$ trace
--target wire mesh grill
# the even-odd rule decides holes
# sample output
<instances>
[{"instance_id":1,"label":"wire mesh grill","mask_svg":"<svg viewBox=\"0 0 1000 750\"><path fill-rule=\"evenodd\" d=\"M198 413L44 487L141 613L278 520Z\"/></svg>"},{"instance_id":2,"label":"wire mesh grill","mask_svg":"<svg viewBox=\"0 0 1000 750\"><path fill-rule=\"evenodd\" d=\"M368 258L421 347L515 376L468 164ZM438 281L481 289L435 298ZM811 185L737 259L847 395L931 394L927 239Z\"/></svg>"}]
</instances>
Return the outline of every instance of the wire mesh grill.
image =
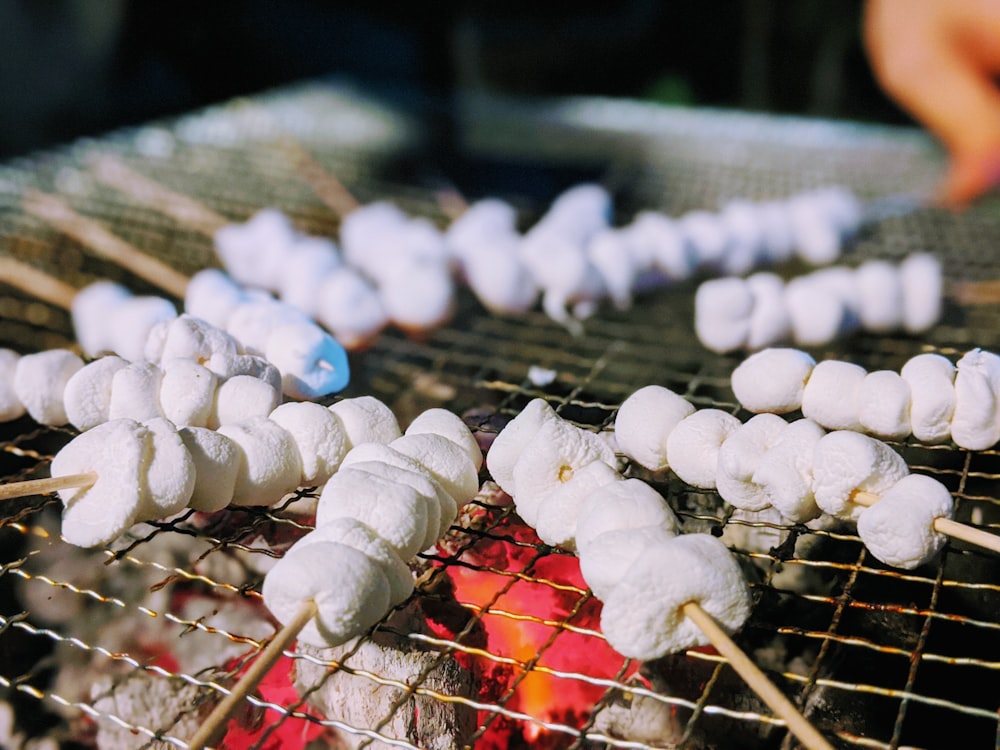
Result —
<instances>
[{"instance_id":1,"label":"wire mesh grill","mask_svg":"<svg viewBox=\"0 0 1000 750\"><path fill-rule=\"evenodd\" d=\"M583 583L571 554L540 544L488 481L436 553L418 556L418 592L351 650L299 651L281 661L230 728L230 746L505 747L793 747L794 739L710 648L640 664L620 658L599 633L598 604ZM257 593L267 567L311 526L315 494L304 489L274 509L235 509L138 526L109 550L79 550L58 540L58 500L34 496L4 506L0 678L22 734L73 747L178 747L275 630ZM631 466L627 471L656 485L677 512L685 528L722 536L748 571L756 607L737 640L825 735L845 748L988 747L997 743L1000 678L1000 560L954 541L934 564L903 574L870 558L851 527L806 528L732 514L717 496ZM79 287L99 278L114 278L140 294L159 291L21 212L18 200L27 186L58 191L82 212L186 274L216 263L206 236L92 180L86 158L102 150L122 155L141 172L237 221L268 205L285 210L303 232L333 234L339 222L297 171L277 136L290 134L362 201L391 197L410 211L444 221L433 181L416 171L427 135L417 120L345 87L305 85L91 140L0 167L0 232L4 251ZM931 187L941 164L926 140L911 131L592 100L536 102L472 101L459 133L469 166L459 187L470 198L502 191L531 218L569 175L598 175L614 188L622 222L637 209L713 208L729 197L769 198L832 182L849 185L866 198ZM489 316L463 291L454 322L417 340L391 331L351 360L355 380L344 395L373 394L390 404L403 424L427 407L442 406L463 415L485 443L533 397L546 398L567 420L596 431L611 430L617 407L636 388L653 383L669 386L699 406L723 408L745 419L728 384L739 357L708 354L692 336L693 282L642 296L630 312L603 311L575 338L538 312L510 318ZM941 254L949 283L1000 277L1000 202L992 198L960 216L932 209L885 220L869 228L851 249L847 263L868 255L897 259L917 249ZM942 323L923 338L859 335L812 353L894 370L921 350L956 356L974 346L997 350L997 306L948 303ZM958 519L996 531L1000 522L1000 456L908 441L894 443L914 471L935 475L954 493ZM24 352L73 344L68 313L20 291L0 289L0 343ZM26 418L4 426L0 470L5 480L39 477L72 430L40 428ZM512 187L485 166L492 163L517 173Z\"/></svg>"}]
</instances>

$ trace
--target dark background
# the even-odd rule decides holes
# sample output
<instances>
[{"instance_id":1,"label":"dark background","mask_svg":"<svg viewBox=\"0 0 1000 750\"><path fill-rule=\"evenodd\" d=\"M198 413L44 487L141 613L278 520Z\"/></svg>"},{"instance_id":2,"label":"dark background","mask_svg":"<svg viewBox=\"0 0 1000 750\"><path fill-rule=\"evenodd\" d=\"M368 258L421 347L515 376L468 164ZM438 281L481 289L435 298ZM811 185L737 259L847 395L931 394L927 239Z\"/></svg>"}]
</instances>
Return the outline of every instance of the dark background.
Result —
<instances>
[{"instance_id":1,"label":"dark background","mask_svg":"<svg viewBox=\"0 0 1000 750\"><path fill-rule=\"evenodd\" d=\"M861 0L708 0L704 2L629 0L624 2L458 1L407 3L299 0L0 0L0 160L77 138L194 109L207 104L309 78L337 76L380 89L443 98L470 89L534 95L585 94L629 97L676 103L890 123L910 123L873 82L860 39Z\"/></svg>"}]
</instances>

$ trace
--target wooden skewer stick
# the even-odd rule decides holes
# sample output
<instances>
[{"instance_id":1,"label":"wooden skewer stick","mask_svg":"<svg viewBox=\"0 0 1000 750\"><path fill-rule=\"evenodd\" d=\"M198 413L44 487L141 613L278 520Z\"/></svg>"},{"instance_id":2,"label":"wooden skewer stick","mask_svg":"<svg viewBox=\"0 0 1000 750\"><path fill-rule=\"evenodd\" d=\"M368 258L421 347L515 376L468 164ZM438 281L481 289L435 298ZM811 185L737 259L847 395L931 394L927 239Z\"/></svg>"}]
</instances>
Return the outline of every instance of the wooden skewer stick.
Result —
<instances>
[{"instance_id":1,"label":"wooden skewer stick","mask_svg":"<svg viewBox=\"0 0 1000 750\"><path fill-rule=\"evenodd\" d=\"M1000 553L1000 536L990 533L944 517L936 517L933 523L934 530L942 534L995 552ZM877 494L861 491L855 491L850 499L857 504L869 507L877 503L880 498Z\"/></svg>"},{"instance_id":2,"label":"wooden skewer stick","mask_svg":"<svg viewBox=\"0 0 1000 750\"><path fill-rule=\"evenodd\" d=\"M71 310L72 300L77 292L76 288L26 263L9 256L0 256L0 281L24 292L32 295L47 303L65 310Z\"/></svg>"},{"instance_id":3,"label":"wooden skewer stick","mask_svg":"<svg viewBox=\"0 0 1000 750\"><path fill-rule=\"evenodd\" d=\"M22 198L22 205L27 212L49 223L62 232L106 258L131 271L141 278L156 285L175 297L183 299L189 280L186 276L162 261L141 251L112 233L98 222L74 211L65 201L54 195L32 189L25 192Z\"/></svg>"},{"instance_id":4,"label":"wooden skewer stick","mask_svg":"<svg viewBox=\"0 0 1000 750\"><path fill-rule=\"evenodd\" d=\"M188 742L188 750L200 750L222 738L227 721L238 706L251 692L280 658L283 652L296 638L303 628L317 614L317 604L311 599L304 602L294 618L280 629L250 667L240 678L225 698L216 706L196 733Z\"/></svg>"},{"instance_id":5,"label":"wooden skewer stick","mask_svg":"<svg viewBox=\"0 0 1000 750\"><path fill-rule=\"evenodd\" d=\"M713 617L698 604L692 600L681 607L683 614L691 619L708 638L717 651L726 658L734 669L776 715L787 723L789 729L808 750L833 750L833 747L799 711L791 701L775 686L752 660L744 653L718 624Z\"/></svg>"},{"instance_id":6,"label":"wooden skewer stick","mask_svg":"<svg viewBox=\"0 0 1000 750\"><path fill-rule=\"evenodd\" d=\"M93 472L45 478L0 484L0 500L5 500L34 495L47 494L63 489L79 488L85 489L95 484L99 476Z\"/></svg>"}]
</instances>

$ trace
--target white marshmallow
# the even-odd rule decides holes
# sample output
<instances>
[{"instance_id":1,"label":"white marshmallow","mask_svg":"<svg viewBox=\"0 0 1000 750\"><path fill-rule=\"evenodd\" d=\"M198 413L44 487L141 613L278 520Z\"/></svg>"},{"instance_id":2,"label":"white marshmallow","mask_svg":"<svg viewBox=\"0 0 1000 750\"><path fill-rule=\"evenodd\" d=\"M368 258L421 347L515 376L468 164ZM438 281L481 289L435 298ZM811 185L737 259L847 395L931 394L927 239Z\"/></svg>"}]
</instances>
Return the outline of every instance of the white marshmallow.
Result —
<instances>
[{"instance_id":1,"label":"white marshmallow","mask_svg":"<svg viewBox=\"0 0 1000 750\"><path fill-rule=\"evenodd\" d=\"M535 529L538 536L544 543L572 550L576 549L576 535L577 525L587 498L598 488L609 483L624 479L614 468L601 461L594 461L575 471L572 478L550 492L540 504L536 512Z\"/></svg>"},{"instance_id":2,"label":"white marshmallow","mask_svg":"<svg viewBox=\"0 0 1000 750\"><path fill-rule=\"evenodd\" d=\"M636 390L623 401L615 417L614 432L618 449L632 460L652 471L663 471L670 467L667 451L667 443L669 435L680 421L694 413L695 407L684 398L663 386L649 385Z\"/></svg>"},{"instance_id":3,"label":"white marshmallow","mask_svg":"<svg viewBox=\"0 0 1000 750\"><path fill-rule=\"evenodd\" d=\"M630 247L630 235L623 230L615 228L606 228L596 233L587 243L586 250L588 258L603 280L603 285L616 308L620 310L626 310L632 305L632 290L639 270Z\"/></svg>"},{"instance_id":4,"label":"white marshmallow","mask_svg":"<svg viewBox=\"0 0 1000 750\"><path fill-rule=\"evenodd\" d=\"M233 497L241 461L241 451L234 441L222 433L202 427L186 426L178 429L178 434L186 447L193 463L195 471L195 482L188 504L192 509L202 512L212 512L220 510L229 505Z\"/></svg>"},{"instance_id":5,"label":"white marshmallow","mask_svg":"<svg viewBox=\"0 0 1000 750\"><path fill-rule=\"evenodd\" d=\"M71 377L84 366L83 360L75 354L65 349L52 349L45 351L24 355L17 360L14 369L13 386L16 396L33 420L43 425L58 426L67 424L69 420L65 407L64 395L67 384Z\"/></svg>"},{"instance_id":6,"label":"white marshmallow","mask_svg":"<svg viewBox=\"0 0 1000 750\"><path fill-rule=\"evenodd\" d=\"M794 233L796 254L805 262L819 266L828 265L836 261L842 250L841 235L834 221L827 215L821 202L811 193L802 193L791 198L788 202L789 217Z\"/></svg>"},{"instance_id":7,"label":"white marshmallow","mask_svg":"<svg viewBox=\"0 0 1000 750\"><path fill-rule=\"evenodd\" d=\"M406 429L404 434L421 434L426 433L437 434L447 438L463 449L475 466L477 472L481 469L483 462L483 454L478 442L470 429L462 418L447 409L439 408L431 408L423 411L414 418Z\"/></svg>"},{"instance_id":8,"label":"white marshmallow","mask_svg":"<svg viewBox=\"0 0 1000 750\"><path fill-rule=\"evenodd\" d=\"M407 261L401 265L394 264L390 273L385 274L379 287L382 303L389 320L404 330L412 332L427 330L444 324L454 312L454 284L449 268L443 263Z\"/></svg>"},{"instance_id":9,"label":"white marshmallow","mask_svg":"<svg viewBox=\"0 0 1000 750\"><path fill-rule=\"evenodd\" d=\"M654 525L660 525L678 534L679 524L676 517L664 498L648 484L636 478L631 478L620 481L607 482L595 488L581 505L576 527L576 546L581 556L586 555L595 539L610 531Z\"/></svg>"},{"instance_id":10,"label":"white marshmallow","mask_svg":"<svg viewBox=\"0 0 1000 750\"><path fill-rule=\"evenodd\" d=\"M778 200L772 200L758 204L757 209L763 237L763 250L765 259L776 264L788 261L793 255L795 238L787 202Z\"/></svg>"},{"instance_id":11,"label":"white marshmallow","mask_svg":"<svg viewBox=\"0 0 1000 750\"><path fill-rule=\"evenodd\" d=\"M121 369L129 365L125 360L114 355L107 355L92 361L73 374L66 383L63 395L63 401L69 423L82 432L90 429L109 420L113 377Z\"/></svg>"},{"instance_id":12,"label":"white marshmallow","mask_svg":"<svg viewBox=\"0 0 1000 750\"><path fill-rule=\"evenodd\" d=\"M317 508L316 526L320 527L336 518L351 517L368 525L397 551L403 560L408 560L423 549L428 527L429 499L409 485L353 467L346 467L338 471L323 488Z\"/></svg>"},{"instance_id":13,"label":"white marshmallow","mask_svg":"<svg viewBox=\"0 0 1000 750\"><path fill-rule=\"evenodd\" d=\"M206 427L209 423L215 402L219 379L212 371L192 360L180 359L172 359L163 364L159 390L159 403L163 416L178 426Z\"/></svg>"},{"instance_id":14,"label":"white marshmallow","mask_svg":"<svg viewBox=\"0 0 1000 750\"><path fill-rule=\"evenodd\" d=\"M741 276L747 274L763 260L763 225L759 218L758 208L753 202L745 200L733 200L726 203L719 212L719 216L729 237L729 246L723 264L724 273Z\"/></svg>"},{"instance_id":15,"label":"white marshmallow","mask_svg":"<svg viewBox=\"0 0 1000 750\"><path fill-rule=\"evenodd\" d=\"M619 583L627 576L628 569L642 554L646 548L654 544L668 540L677 535L677 530L669 525L657 524L647 526L613 529L600 534L589 541L585 551L579 553L580 570L582 577L598 599L605 600Z\"/></svg>"},{"instance_id":16,"label":"white marshmallow","mask_svg":"<svg viewBox=\"0 0 1000 750\"><path fill-rule=\"evenodd\" d=\"M75 337L87 357L95 357L115 351L115 343L109 321L117 315L116 309L133 295L125 286L109 281L100 281L85 286L74 295L71 304L71 315Z\"/></svg>"},{"instance_id":17,"label":"white marshmallow","mask_svg":"<svg viewBox=\"0 0 1000 750\"><path fill-rule=\"evenodd\" d=\"M697 263L693 248L687 243L677 222L661 213L652 211L640 211L627 228L631 236L630 246L636 255L640 269L654 268L670 281L682 281L691 277Z\"/></svg>"},{"instance_id":18,"label":"white marshmallow","mask_svg":"<svg viewBox=\"0 0 1000 750\"><path fill-rule=\"evenodd\" d=\"M339 235L344 258L347 263L358 266L363 264L371 246L386 234L395 231L409 220L409 216L394 204L386 201L378 201L361 206L353 210L342 219L339 229Z\"/></svg>"},{"instance_id":19,"label":"white marshmallow","mask_svg":"<svg viewBox=\"0 0 1000 750\"><path fill-rule=\"evenodd\" d=\"M1000 371L1000 356L977 348L969 351L957 362L954 386L955 396L955 408L951 423L951 437L958 446L970 450L984 450L995 445L1000 438Z\"/></svg>"},{"instance_id":20,"label":"white marshmallow","mask_svg":"<svg viewBox=\"0 0 1000 750\"><path fill-rule=\"evenodd\" d=\"M901 328L903 320L903 288L899 269L890 262L881 260L868 260L861 264L856 271L856 281L860 294L860 302L859 315L861 326L867 331L878 333L887 333Z\"/></svg>"},{"instance_id":21,"label":"white marshmallow","mask_svg":"<svg viewBox=\"0 0 1000 750\"><path fill-rule=\"evenodd\" d=\"M440 435L425 433L423 434L406 434L390 442L389 447L419 463L433 478L437 480L454 499L459 507L463 506L476 495L479 489L478 473L472 461L461 447L450 440Z\"/></svg>"},{"instance_id":22,"label":"white marshmallow","mask_svg":"<svg viewBox=\"0 0 1000 750\"><path fill-rule=\"evenodd\" d=\"M154 418L143 423L149 431L151 446L146 455L143 467L143 497L136 519L142 521L168 518L184 509L192 496L196 480L194 462L175 426L164 418Z\"/></svg>"},{"instance_id":23,"label":"white marshmallow","mask_svg":"<svg viewBox=\"0 0 1000 750\"><path fill-rule=\"evenodd\" d=\"M924 475L912 474L901 479L884 493L876 503L862 511L857 523L858 533L869 552L885 564L902 569L913 569L931 560L947 541L947 537L933 529L936 518L951 518L953 511L953 499L947 488L937 480Z\"/></svg>"},{"instance_id":24,"label":"white marshmallow","mask_svg":"<svg viewBox=\"0 0 1000 750\"><path fill-rule=\"evenodd\" d=\"M767 412L782 414L798 410L802 407L802 398L807 383L816 364L815 358L803 351L789 348L767 348L750 355L733 370L731 384L734 394L742 407L754 413Z\"/></svg>"},{"instance_id":25,"label":"white marshmallow","mask_svg":"<svg viewBox=\"0 0 1000 750\"><path fill-rule=\"evenodd\" d=\"M594 234L607 226L610 221L613 206L611 196L605 188L595 183L579 183L563 191L553 200L545 214L536 225L566 236L568 240L576 244L583 245Z\"/></svg>"},{"instance_id":26,"label":"white marshmallow","mask_svg":"<svg viewBox=\"0 0 1000 750\"><path fill-rule=\"evenodd\" d=\"M152 440L149 429L135 420L119 419L109 421L75 437L56 454L51 465L51 476L58 477L93 472L97 474L97 481L91 487L62 489L58 493L64 505L62 517L62 536L68 543L82 547L96 547L108 544L132 526L144 501L145 485L144 475Z\"/></svg>"},{"instance_id":27,"label":"white marshmallow","mask_svg":"<svg viewBox=\"0 0 1000 750\"><path fill-rule=\"evenodd\" d=\"M284 496L298 488L302 471L297 447L293 436L281 426L265 417L255 417L241 423L221 425L217 431L232 440L239 447L240 461L236 484L231 502L235 505L248 506L259 505L264 506L277 504Z\"/></svg>"},{"instance_id":28,"label":"white marshmallow","mask_svg":"<svg viewBox=\"0 0 1000 750\"><path fill-rule=\"evenodd\" d=\"M708 280L700 284L695 294L695 332L700 342L707 348L718 353L724 353L744 348L747 342L754 303L753 295L750 288L744 279L735 277L725 277Z\"/></svg>"},{"instance_id":29,"label":"white marshmallow","mask_svg":"<svg viewBox=\"0 0 1000 750\"><path fill-rule=\"evenodd\" d=\"M825 428L831 430L861 430L859 396L861 385L868 372L862 367L852 363L836 360L824 360L814 367L804 388L801 408L804 416L812 419Z\"/></svg>"},{"instance_id":30,"label":"white marshmallow","mask_svg":"<svg viewBox=\"0 0 1000 750\"><path fill-rule=\"evenodd\" d=\"M538 509L549 494L566 482L570 481L577 472L593 461L600 461L612 467L616 466L615 456L608 444L594 433L563 420L547 420L524 449L513 468L513 476L516 492L514 499L518 514L529 526L536 526Z\"/></svg>"},{"instance_id":31,"label":"white marshmallow","mask_svg":"<svg viewBox=\"0 0 1000 750\"><path fill-rule=\"evenodd\" d=\"M718 409L702 409L681 420L668 437L667 450L671 467L678 477L689 485L703 489L715 489L716 483L718 454L723 443L730 434L740 427L740 421L732 415Z\"/></svg>"},{"instance_id":32,"label":"white marshmallow","mask_svg":"<svg viewBox=\"0 0 1000 750\"><path fill-rule=\"evenodd\" d=\"M835 296L843 306L841 323L836 335L845 335L857 329L860 325L861 294L859 290L856 269L844 266L830 266L811 272L807 277L809 281L814 283Z\"/></svg>"},{"instance_id":33,"label":"white marshmallow","mask_svg":"<svg viewBox=\"0 0 1000 750\"><path fill-rule=\"evenodd\" d=\"M238 354L233 357L216 355L205 365L223 380L240 375L247 375L263 381L271 385L277 392L282 393L282 375L275 365L263 357L251 354Z\"/></svg>"},{"instance_id":34,"label":"white marshmallow","mask_svg":"<svg viewBox=\"0 0 1000 750\"><path fill-rule=\"evenodd\" d=\"M833 431L822 437L816 444L813 455L814 496L817 504L822 511L836 517L856 521L865 506L852 502L852 496L857 491L866 492L880 496L909 472L907 465L900 455L884 442L857 432L847 431Z\"/></svg>"},{"instance_id":35,"label":"white marshmallow","mask_svg":"<svg viewBox=\"0 0 1000 750\"><path fill-rule=\"evenodd\" d=\"M466 281L481 304L495 314L508 314L525 312L533 307L539 296L539 288L531 272L521 261L517 253L518 238L501 237L497 238L486 238L477 251L468 255L464 267Z\"/></svg>"},{"instance_id":36,"label":"white marshmallow","mask_svg":"<svg viewBox=\"0 0 1000 750\"><path fill-rule=\"evenodd\" d=\"M696 267L721 270L731 245L729 234L724 223L717 214L704 210L692 210L678 217L678 226L695 260Z\"/></svg>"},{"instance_id":37,"label":"white marshmallow","mask_svg":"<svg viewBox=\"0 0 1000 750\"><path fill-rule=\"evenodd\" d=\"M269 419L286 429L292 436L297 447L302 468L300 486L319 486L325 484L338 469L347 451L347 437L339 420L327 407L311 402L290 402L279 405L270 412Z\"/></svg>"},{"instance_id":38,"label":"white marshmallow","mask_svg":"<svg viewBox=\"0 0 1000 750\"><path fill-rule=\"evenodd\" d=\"M386 576L390 591L389 606L394 606L405 600L412 592L414 588L413 576L409 568L393 547L384 540L370 527L354 518L341 517L333 519L301 537L294 545L293 549L297 552L307 545L319 542L336 542L348 546L361 552L379 564Z\"/></svg>"},{"instance_id":39,"label":"white marshmallow","mask_svg":"<svg viewBox=\"0 0 1000 750\"><path fill-rule=\"evenodd\" d=\"M559 419L557 414L544 399L534 398L496 436L487 452L486 465L493 479L502 490L513 498L516 494L513 470L518 460L526 447L547 421Z\"/></svg>"},{"instance_id":40,"label":"white marshmallow","mask_svg":"<svg viewBox=\"0 0 1000 750\"><path fill-rule=\"evenodd\" d=\"M487 198L476 201L470 205L450 224L445 232L445 239L451 254L465 264L470 257L476 255L481 244L488 241L491 237L515 235L517 230L517 212L508 202L495 198Z\"/></svg>"},{"instance_id":41,"label":"white marshmallow","mask_svg":"<svg viewBox=\"0 0 1000 750\"><path fill-rule=\"evenodd\" d=\"M746 280L753 299L745 347L750 350L757 350L788 338L791 331L791 320L785 300L784 281L774 273L761 272L750 275Z\"/></svg>"},{"instance_id":42,"label":"white marshmallow","mask_svg":"<svg viewBox=\"0 0 1000 750\"><path fill-rule=\"evenodd\" d=\"M309 320L301 312L273 298L260 298L254 297L239 303L232 309L225 325L225 331L237 341L244 352L265 357L270 333L280 326L291 323L302 323Z\"/></svg>"},{"instance_id":43,"label":"white marshmallow","mask_svg":"<svg viewBox=\"0 0 1000 750\"><path fill-rule=\"evenodd\" d=\"M951 421L955 410L956 396L954 384L956 368L947 358L937 354L927 353L911 357L900 370L901 377L909 384L911 393L910 424L912 434L920 441L933 444L949 441L951 434Z\"/></svg>"},{"instance_id":44,"label":"white marshmallow","mask_svg":"<svg viewBox=\"0 0 1000 750\"><path fill-rule=\"evenodd\" d=\"M941 263L935 256L925 253L913 253L905 258L899 267L899 272L902 289L902 317L903 327L908 333L916 334L925 332L935 325L941 317L944 298L944 282Z\"/></svg>"},{"instance_id":45,"label":"white marshmallow","mask_svg":"<svg viewBox=\"0 0 1000 750\"><path fill-rule=\"evenodd\" d=\"M159 400L163 375L162 369L153 363L140 361L131 363L115 372L112 378L112 386L109 407L109 419L130 418L142 421L164 416Z\"/></svg>"},{"instance_id":46,"label":"white marshmallow","mask_svg":"<svg viewBox=\"0 0 1000 750\"><path fill-rule=\"evenodd\" d=\"M694 533L679 536L647 546L605 600L601 615L601 628L611 646L623 656L645 660L657 658L695 646L706 645L710 640L694 622L684 616L681 607L690 602L696 602L727 632L732 633L741 627L751 612L751 597L740 567L726 546L719 539L707 534ZM686 571L683 575L667 574L663 571Z\"/></svg>"},{"instance_id":47,"label":"white marshmallow","mask_svg":"<svg viewBox=\"0 0 1000 750\"><path fill-rule=\"evenodd\" d=\"M292 621L307 601L315 601L318 613L296 636L302 642L318 648L337 646L363 633L385 615L390 606L390 587L385 573L377 561L360 551L344 544L326 541L309 544L299 548L294 547L267 572L262 588L264 602L274 617L283 624ZM336 576L331 576L329 571L336 571Z\"/></svg>"},{"instance_id":48,"label":"white marshmallow","mask_svg":"<svg viewBox=\"0 0 1000 750\"><path fill-rule=\"evenodd\" d=\"M720 447L718 453L716 483L717 489L723 500L740 509L758 511L768 507L771 503L766 487L754 481L754 475L765 455L780 438L788 424L782 417L767 412L753 417L729 434Z\"/></svg>"},{"instance_id":49,"label":"white marshmallow","mask_svg":"<svg viewBox=\"0 0 1000 750\"><path fill-rule=\"evenodd\" d=\"M266 382L247 375L236 375L219 384L214 393L214 400L205 426L215 429L223 425L237 424L255 418L268 416L281 402L281 394Z\"/></svg>"},{"instance_id":50,"label":"white marshmallow","mask_svg":"<svg viewBox=\"0 0 1000 750\"><path fill-rule=\"evenodd\" d=\"M145 359L162 364L174 359L185 359L204 365L218 354L225 356L236 356L239 349L238 342L224 330L186 313L162 322L158 326L163 332L162 347L157 347L147 344Z\"/></svg>"},{"instance_id":51,"label":"white marshmallow","mask_svg":"<svg viewBox=\"0 0 1000 750\"><path fill-rule=\"evenodd\" d=\"M125 300L115 307L113 312L104 324L110 327L110 334L114 353L131 362L138 362L144 360L146 343L150 336L150 331L162 321L170 321L178 316L173 303L166 299L153 296L136 296Z\"/></svg>"},{"instance_id":52,"label":"white marshmallow","mask_svg":"<svg viewBox=\"0 0 1000 750\"><path fill-rule=\"evenodd\" d=\"M232 277L241 284L271 290L275 289L288 254L296 239L296 233L288 217L276 209L266 208L257 212L244 223L235 223L222 226L214 233L214 244L216 252L224 266Z\"/></svg>"},{"instance_id":53,"label":"white marshmallow","mask_svg":"<svg viewBox=\"0 0 1000 750\"><path fill-rule=\"evenodd\" d=\"M311 318L316 318L320 308L321 291L326 277L343 264L336 244L328 238L300 236L294 242L283 262L277 290L278 295L283 302L301 311Z\"/></svg>"},{"instance_id":54,"label":"white marshmallow","mask_svg":"<svg viewBox=\"0 0 1000 750\"><path fill-rule=\"evenodd\" d=\"M11 421L19 418L26 413L26 408L17 395L14 385L14 378L16 367L21 355L10 349L0 347L0 422Z\"/></svg>"},{"instance_id":55,"label":"white marshmallow","mask_svg":"<svg viewBox=\"0 0 1000 750\"><path fill-rule=\"evenodd\" d=\"M299 320L277 325L268 334L265 344L266 359L275 365L282 375L282 392L294 399L309 400L340 392L349 384L350 370L346 352L343 347L326 332L308 320Z\"/></svg>"},{"instance_id":56,"label":"white marshmallow","mask_svg":"<svg viewBox=\"0 0 1000 750\"><path fill-rule=\"evenodd\" d=\"M356 270L345 266L336 269L326 276L321 288L317 318L320 323L331 332L342 345L349 349L361 348L377 336L387 325L389 318L378 291L372 283Z\"/></svg>"},{"instance_id":57,"label":"white marshmallow","mask_svg":"<svg viewBox=\"0 0 1000 750\"><path fill-rule=\"evenodd\" d=\"M838 337L846 326L847 316L845 304L835 291L823 284L819 283L807 276L792 278L785 286L785 301L789 315L793 340L800 346L813 346L826 344Z\"/></svg>"},{"instance_id":58,"label":"white marshmallow","mask_svg":"<svg viewBox=\"0 0 1000 750\"><path fill-rule=\"evenodd\" d=\"M903 439L911 433L910 410L911 397L909 384L895 371L881 370L868 373L862 381L858 393L859 422L867 433L883 439Z\"/></svg>"},{"instance_id":59,"label":"white marshmallow","mask_svg":"<svg viewBox=\"0 0 1000 750\"><path fill-rule=\"evenodd\" d=\"M752 476L752 481L766 492L769 503L784 517L795 523L805 523L819 516L821 512L815 501L813 486L813 458L816 444L827 432L811 419L800 419L788 424L760 460Z\"/></svg>"},{"instance_id":60,"label":"white marshmallow","mask_svg":"<svg viewBox=\"0 0 1000 750\"><path fill-rule=\"evenodd\" d=\"M327 408L339 419L346 435L348 449L361 443L374 442L387 444L402 435L397 419L389 407L381 401L371 396L361 396L339 400Z\"/></svg>"},{"instance_id":61,"label":"white marshmallow","mask_svg":"<svg viewBox=\"0 0 1000 750\"><path fill-rule=\"evenodd\" d=\"M185 313L203 320L220 329L225 330L227 320L235 307L248 299L245 291L228 275L219 269L209 268L197 272L191 277L185 290Z\"/></svg>"}]
</instances>

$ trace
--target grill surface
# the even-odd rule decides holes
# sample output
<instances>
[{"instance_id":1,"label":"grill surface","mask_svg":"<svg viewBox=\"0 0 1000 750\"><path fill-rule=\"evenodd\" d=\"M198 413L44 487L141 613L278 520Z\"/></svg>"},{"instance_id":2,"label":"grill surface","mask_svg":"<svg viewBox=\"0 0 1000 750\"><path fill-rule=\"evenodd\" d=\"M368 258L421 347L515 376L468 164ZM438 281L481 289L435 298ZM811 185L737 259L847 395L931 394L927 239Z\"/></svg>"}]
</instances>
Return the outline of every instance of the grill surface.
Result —
<instances>
[{"instance_id":1,"label":"grill surface","mask_svg":"<svg viewBox=\"0 0 1000 750\"><path fill-rule=\"evenodd\" d=\"M417 723L436 711L472 718L462 739L479 747L523 745L561 747L792 747L784 728L711 650L698 650L641 666L614 658L598 631L595 600L580 583L569 555L539 544L511 511L484 494L474 502L439 555L421 557L426 571L412 603L434 626L416 630L391 619L375 632L424 653L421 668L407 679L370 666L360 655L297 654L293 661L310 694L319 695L337 675L353 675L366 690L396 688L381 714L364 720L323 718L277 682L260 688L242 722L260 730L245 742L260 748L303 733L334 731L357 742L406 747L433 745L433 738L396 729L404 713ZM4 506L0 681L26 733L67 742L118 728L130 747L157 742L183 747L182 729L272 635L257 594L266 567L308 526L309 492L301 492L277 509L230 509L207 525L190 516L139 528L109 551L79 551L58 540L58 500L35 496ZM951 542L938 562L909 573L889 570L867 555L852 528L809 529L730 517L718 496L658 477L658 484L687 529L720 533L749 572L756 608L737 640L838 747L992 747L997 742L1000 677L1000 560L965 544ZM334 234L339 220L312 191L278 136L290 136L364 201L391 197L408 210L444 221L426 145L432 136L415 117L344 87L310 83L45 153L0 167L0 248L78 287L103 277L121 281L139 294L159 291L21 212L18 197L29 186L60 192L79 211L187 274L216 263L206 236L90 179L85 158L97 152L117 152L139 171L237 221L268 205L281 208L307 233ZM585 99L553 102L473 100L463 106L455 180L467 198L501 194L522 208L527 224L558 190L581 178L600 178L615 190L620 222L642 207L678 214L690 208L716 209L727 197L770 198L829 183L847 184L865 198L931 187L941 169L938 154L921 135L905 130ZM711 355L692 333L693 282L642 296L628 313L602 310L575 339L538 312L513 318L491 317L463 292L456 321L418 341L389 331L369 350L352 356L354 379L345 396L372 394L391 404L402 424L431 405L455 410L487 438L535 397L548 399L566 419L595 430L610 430L619 403L637 387L657 382L683 394L699 407L717 406L742 417L727 380L739 357ZM844 262L928 250L943 256L948 283L1000 278L1000 201L991 199L960 215L929 209L875 223L854 244ZM857 336L811 354L844 358L873 369L897 369L913 354L933 350L955 358L973 346L997 351L997 305L947 303L942 323L924 338ZM975 452L894 442L914 471L935 475L955 493L958 519L998 531L1000 460L995 450ZM0 286L0 344L25 352L73 344L67 312L14 289ZM48 460L73 432L39 428L26 418L4 426L0 472L5 481L46 475ZM449 663L478 676L478 688L462 691L439 676ZM536 386L533 367L555 371L553 382ZM136 696L172 695L138 711Z\"/></svg>"}]
</instances>

